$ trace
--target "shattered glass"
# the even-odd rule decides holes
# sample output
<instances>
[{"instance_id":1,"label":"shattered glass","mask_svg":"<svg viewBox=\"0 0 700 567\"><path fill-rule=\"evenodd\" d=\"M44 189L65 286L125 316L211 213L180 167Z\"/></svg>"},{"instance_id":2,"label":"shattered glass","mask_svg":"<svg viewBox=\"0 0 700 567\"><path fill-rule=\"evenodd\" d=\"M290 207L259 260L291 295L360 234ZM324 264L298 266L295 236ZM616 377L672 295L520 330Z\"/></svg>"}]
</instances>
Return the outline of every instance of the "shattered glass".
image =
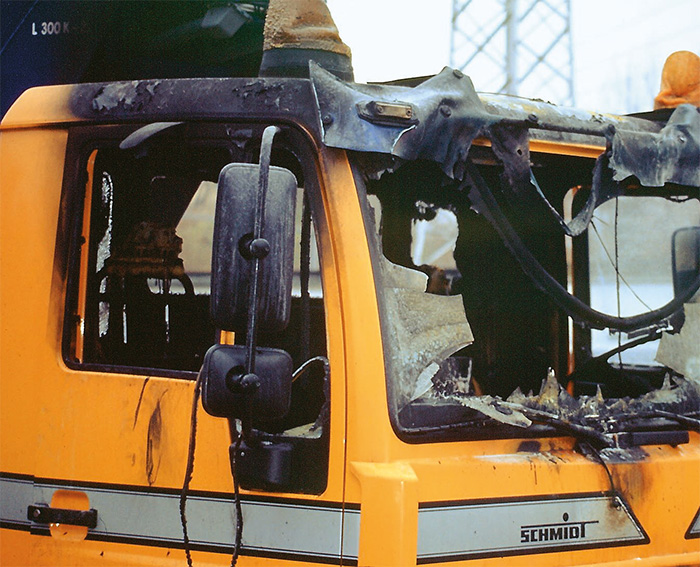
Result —
<instances>
[{"instance_id":1,"label":"shattered glass","mask_svg":"<svg viewBox=\"0 0 700 567\"><path fill-rule=\"evenodd\" d=\"M565 432L589 438L597 442L603 447L613 447L616 443L615 437L605 435L625 430L624 424L635 420L659 418L678 422L695 430L700 429L700 420L686 416L700 414L700 381L667 374L661 387L638 398L622 398L604 399L599 387L595 395L574 398L558 382L554 372L550 370L537 395L530 392L525 396L518 387L505 401L497 396L478 396L454 387L452 381L444 380L429 394L435 398L457 402L498 422L527 429L534 422L545 423ZM454 383L462 379L458 376L453 376Z\"/></svg>"}]
</instances>

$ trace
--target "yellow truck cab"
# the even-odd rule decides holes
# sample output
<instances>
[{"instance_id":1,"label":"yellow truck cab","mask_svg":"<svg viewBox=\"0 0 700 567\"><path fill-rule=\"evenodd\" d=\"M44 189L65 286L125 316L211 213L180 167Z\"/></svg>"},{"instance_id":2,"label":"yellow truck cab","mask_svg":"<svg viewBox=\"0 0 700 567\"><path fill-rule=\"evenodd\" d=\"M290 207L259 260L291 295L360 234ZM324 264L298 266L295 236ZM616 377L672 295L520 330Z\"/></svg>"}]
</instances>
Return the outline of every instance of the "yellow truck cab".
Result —
<instances>
[{"instance_id":1,"label":"yellow truck cab","mask_svg":"<svg viewBox=\"0 0 700 567\"><path fill-rule=\"evenodd\" d=\"M0 125L0 564L5 565L226 565L295 565L572 565L659 566L700 564L700 202L700 112L690 103L636 117L590 113L508 96L476 94L469 77L448 68L432 78L381 85L358 84L305 58L306 77L158 79L42 87L24 92ZM267 67L285 67L282 55Z\"/></svg>"}]
</instances>

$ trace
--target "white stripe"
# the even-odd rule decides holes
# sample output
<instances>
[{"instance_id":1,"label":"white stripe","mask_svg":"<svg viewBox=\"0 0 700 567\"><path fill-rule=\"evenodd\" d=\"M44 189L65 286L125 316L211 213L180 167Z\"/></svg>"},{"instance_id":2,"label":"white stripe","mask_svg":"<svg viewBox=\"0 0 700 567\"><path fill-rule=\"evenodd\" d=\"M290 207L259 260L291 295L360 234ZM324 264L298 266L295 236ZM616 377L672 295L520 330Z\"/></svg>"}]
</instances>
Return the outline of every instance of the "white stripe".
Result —
<instances>
[{"instance_id":1,"label":"white stripe","mask_svg":"<svg viewBox=\"0 0 700 567\"><path fill-rule=\"evenodd\" d=\"M577 497L571 496L553 500L512 501L426 507L419 510L418 527L418 559L424 559L457 556L531 553L535 550L560 549L574 549L595 544L625 544L635 542L643 543L648 539L619 498L614 503L610 496L595 496ZM543 542L540 537L540 529L545 531L541 535L546 538ZM537 541L529 541L532 536Z\"/></svg>"},{"instance_id":2,"label":"white stripe","mask_svg":"<svg viewBox=\"0 0 700 567\"><path fill-rule=\"evenodd\" d=\"M696 537L700 536L700 510L699 510L694 521L694 522L688 531L688 536Z\"/></svg>"},{"instance_id":3,"label":"white stripe","mask_svg":"<svg viewBox=\"0 0 700 567\"><path fill-rule=\"evenodd\" d=\"M0 482L0 519L29 526L26 516L27 508L30 504L50 502L54 491L59 489L80 490L88 496L91 508L98 510L98 526L89 533L99 536L125 538L176 544L183 542L179 511L179 495L116 488L64 486L45 481L32 481L2 478ZM266 553L310 555L330 559L339 559L341 555L341 525L344 535L344 557L352 560L358 557L360 510L345 510L345 522L342 509L312 502L307 505L297 502L244 500L242 504L244 526L242 544L245 549ZM230 548L234 546L236 515L232 497L203 496L194 494L187 497L187 515L189 536L193 544Z\"/></svg>"},{"instance_id":4,"label":"white stripe","mask_svg":"<svg viewBox=\"0 0 700 567\"><path fill-rule=\"evenodd\" d=\"M10 479L0 478L0 520L17 524L29 526L30 522L27 518L27 509L30 504L34 504L33 488L33 484L31 480Z\"/></svg>"}]
</instances>

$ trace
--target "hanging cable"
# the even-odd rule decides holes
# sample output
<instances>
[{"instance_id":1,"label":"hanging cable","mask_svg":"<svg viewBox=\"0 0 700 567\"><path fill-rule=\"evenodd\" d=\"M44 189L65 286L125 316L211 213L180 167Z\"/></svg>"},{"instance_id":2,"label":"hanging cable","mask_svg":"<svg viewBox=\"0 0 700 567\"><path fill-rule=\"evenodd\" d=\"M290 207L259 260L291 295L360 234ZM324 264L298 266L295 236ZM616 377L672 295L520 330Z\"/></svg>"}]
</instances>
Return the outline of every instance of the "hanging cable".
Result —
<instances>
[{"instance_id":1,"label":"hanging cable","mask_svg":"<svg viewBox=\"0 0 700 567\"><path fill-rule=\"evenodd\" d=\"M188 567L193 567L191 552L191 543L188 532L186 512L186 502L193 473L196 443L197 413L201 394L202 374L201 369L195 383L192 405L187 461L183 485L180 495L180 516L183 535L183 543ZM236 512L236 527L234 548L231 561L231 567L235 567L240 553L243 527L242 507L240 496L240 489L237 472L237 459L242 441L242 434L233 424L231 430L236 430L231 448L231 465L234 488L234 504Z\"/></svg>"},{"instance_id":2,"label":"hanging cable","mask_svg":"<svg viewBox=\"0 0 700 567\"><path fill-rule=\"evenodd\" d=\"M468 173L465 185L469 187L469 197L475 210L486 218L499 234L503 242L519 263L524 272L538 288L549 295L555 303L577 322L599 329L606 328L627 332L643 328L656 323L674 314L700 289L700 275L697 276L685 291L658 309L629 317L617 317L595 310L567 291L539 262L523 242L501 209L494 196L474 163L467 160L466 167Z\"/></svg>"},{"instance_id":3,"label":"hanging cable","mask_svg":"<svg viewBox=\"0 0 700 567\"><path fill-rule=\"evenodd\" d=\"M236 513L236 523L235 542L230 565L235 567L240 553L243 528L243 523L242 508L240 496L240 490L237 471L237 461L243 437L241 432L236 427L236 437L231 448L231 466L234 488L234 502Z\"/></svg>"},{"instance_id":4,"label":"hanging cable","mask_svg":"<svg viewBox=\"0 0 700 567\"><path fill-rule=\"evenodd\" d=\"M610 470L598 449L591 443L587 442L583 444L590 452L590 454L594 455L597 462L602 465L604 469L608 479L610 486L611 498L613 498L615 507L619 508L620 504L617 498L618 491L617 491L614 483L614 479Z\"/></svg>"},{"instance_id":5,"label":"hanging cable","mask_svg":"<svg viewBox=\"0 0 700 567\"><path fill-rule=\"evenodd\" d=\"M625 286L633 295L647 310L651 311L652 309L636 292L625 278L620 272L615 265L615 260L608 250L596 225L592 220L590 227L591 226L606 256L615 270L617 275Z\"/></svg>"},{"instance_id":6,"label":"hanging cable","mask_svg":"<svg viewBox=\"0 0 700 567\"><path fill-rule=\"evenodd\" d=\"M616 296L617 314L618 318L621 317L621 306L620 283L619 254L619 198L615 197L614 225L614 265L616 276ZM623 366L621 344L622 346L622 333L618 331L617 335L618 343L618 358L620 369Z\"/></svg>"},{"instance_id":7,"label":"hanging cable","mask_svg":"<svg viewBox=\"0 0 700 567\"><path fill-rule=\"evenodd\" d=\"M187 525L186 510L186 502L194 467L194 462L196 442L197 416L198 403L201 393L202 372L200 370L195 383L191 412L190 429L186 469L183 485L180 496L180 516L183 533L183 543L188 567L192 567L191 548Z\"/></svg>"}]
</instances>

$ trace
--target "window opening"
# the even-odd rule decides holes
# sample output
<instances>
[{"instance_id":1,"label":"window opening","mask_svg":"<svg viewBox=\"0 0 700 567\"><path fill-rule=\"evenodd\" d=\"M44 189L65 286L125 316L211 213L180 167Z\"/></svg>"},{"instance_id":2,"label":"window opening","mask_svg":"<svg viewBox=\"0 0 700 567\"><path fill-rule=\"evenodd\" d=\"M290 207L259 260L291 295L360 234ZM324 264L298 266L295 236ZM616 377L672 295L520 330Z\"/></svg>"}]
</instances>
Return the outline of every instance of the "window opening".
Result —
<instances>
[{"instance_id":1,"label":"window opening","mask_svg":"<svg viewBox=\"0 0 700 567\"><path fill-rule=\"evenodd\" d=\"M90 187L86 199L85 245L81 265L84 275L84 297L80 299L81 327L75 331L82 341L80 352L73 345L73 356L83 363L112 366L196 372L208 347L219 340L219 332L209 320L209 304L212 239L218 175L221 168L242 153L215 141L197 139L180 145L171 140L150 146L143 154L103 146L94 152ZM272 346L289 349L297 366L313 355L326 355L320 265L310 207L305 205L304 188L300 187L297 195L295 264L292 320L287 331L262 337ZM292 158L289 152L282 157L286 166Z\"/></svg>"}]
</instances>

